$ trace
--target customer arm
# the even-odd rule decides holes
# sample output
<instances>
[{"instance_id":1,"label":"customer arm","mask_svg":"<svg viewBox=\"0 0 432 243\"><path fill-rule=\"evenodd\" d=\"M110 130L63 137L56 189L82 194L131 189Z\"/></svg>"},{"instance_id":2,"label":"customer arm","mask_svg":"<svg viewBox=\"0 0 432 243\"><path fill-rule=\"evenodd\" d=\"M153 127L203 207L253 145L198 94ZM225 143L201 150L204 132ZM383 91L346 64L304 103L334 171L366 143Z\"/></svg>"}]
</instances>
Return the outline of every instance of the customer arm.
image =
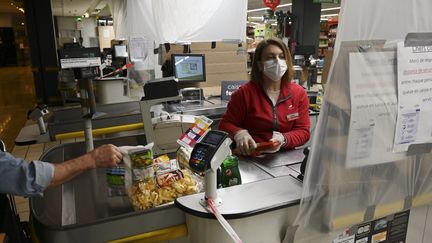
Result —
<instances>
[{"instance_id":1,"label":"customer arm","mask_svg":"<svg viewBox=\"0 0 432 243\"><path fill-rule=\"evenodd\" d=\"M115 166L121 160L122 156L117 147L110 145L104 145L80 157L57 164L53 164L36 160L29 163L22 159L16 158L10 154L5 152L0 152L0 193L28 196L41 196L44 190L48 187L52 187L63 183L84 171L98 167L108 167Z\"/></svg>"},{"instance_id":2,"label":"customer arm","mask_svg":"<svg viewBox=\"0 0 432 243\"><path fill-rule=\"evenodd\" d=\"M82 156L66 161L62 163L54 164L54 174L52 179L48 187L53 187L61 184L71 179L81 173L88 170L96 168L112 167L116 166L118 162L122 161L122 156L118 148L113 145L103 145L94 150Z\"/></svg>"},{"instance_id":3,"label":"customer arm","mask_svg":"<svg viewBox=\"0 0 432 243\"><path fill-rule=\"evenodd\" d=\"M33 196L42 195L43 190L46 188L52 179L54 174L54 167L52 164L36 160L29 163L22 159L13 157L11 154L4 152L0 152L0 193L28 196Z\"/></svg>"},{"instance_id":4,"label":"customer arm","mask_svg":"<svg viewBox=\"0 0 432 243\"><path fill-rule=\"evenodd\" d=\"M304 90L299 90L300 94L296 97L299 97L298 109L299 117L295 121L294 125L291 131L282 134L286 137L285 138L286 142L284 148L292 149L296 147L300 146L304 144L309 140L310 136L310 130L309 107L309 100L307 94Z\"/></svg>"}]
</instances>

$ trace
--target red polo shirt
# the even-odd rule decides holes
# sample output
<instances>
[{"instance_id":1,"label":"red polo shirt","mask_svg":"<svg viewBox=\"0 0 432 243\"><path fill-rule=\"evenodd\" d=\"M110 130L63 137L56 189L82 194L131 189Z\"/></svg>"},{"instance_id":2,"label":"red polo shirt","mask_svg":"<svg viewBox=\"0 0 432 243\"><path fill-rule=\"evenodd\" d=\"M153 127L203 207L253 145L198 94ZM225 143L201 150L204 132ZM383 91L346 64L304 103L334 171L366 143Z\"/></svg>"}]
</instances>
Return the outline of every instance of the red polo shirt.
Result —
<instances>
[{"instance_id":1,"label":"red polo shirt","mask_svg":"<svg viewBox=\"0 0 432 243\"><path fill-rule=\"evenodd\" d=\"M261 86L252 82L248 82L240 87L237 91L232 94L227 110L219 124L219 129L228 132L232 138L239 130L246 129L257 143L265 142L272 138L273 131L278 131L282 133L288 142L284 147L290 149L302 145L307 142L310 136L309 101L306 91L300 86L294 83L287 84L285 83L281 85L281 91L277 102L275 106Z\"/></svg>"}]
</instances>

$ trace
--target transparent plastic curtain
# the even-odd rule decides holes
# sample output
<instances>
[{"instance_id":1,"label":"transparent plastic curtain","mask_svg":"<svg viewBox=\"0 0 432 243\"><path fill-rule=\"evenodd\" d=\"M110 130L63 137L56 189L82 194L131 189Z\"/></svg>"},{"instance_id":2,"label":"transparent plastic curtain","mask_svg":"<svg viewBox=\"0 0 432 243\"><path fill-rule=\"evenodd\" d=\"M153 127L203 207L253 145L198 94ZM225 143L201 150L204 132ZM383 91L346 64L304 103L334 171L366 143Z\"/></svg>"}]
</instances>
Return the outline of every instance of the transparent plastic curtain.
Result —
<instances>
[{"instance_id":1,"label":"transparent plastic curtain","mask_svg":"<svg viewBox=\"0 0 432 243\"><path fill-rule=\"evenodd\" d=\"M121 24L115 26L116 34L116 38L126 38L131 35L136 34L144 34L147 38L155 40L156 44L167 43L204 42L230 40L245 40L246 32L247 6L247 0L214 0L210 1L194 0L113 0L111 3L115 22L120 20ZM126 21L122 22L125 16ZM114 12L121 11L122 13Z\"/></svg>"},{"instance_id":2,"label":"transparent plastic curtain","mask_svg":"<svg viewBox=\"0 0 432 243\"><path fill-rule=\"evenodd\" d=\"M396 42L404 40L407 34L413 32L432 32L432 1L428 0L407 1L403 0L344 0L342 3L334 55L330 71L329 80L315 134L303 184L303 193L297 217L291 228L297 228L297 232L316 232L324 233L349 227L358 223L382 217L405 209L430 203L432 198L432 153L425 151L394 153L392 149L397 115L397 67ZM284 242L290 242L295 238L289 235L293 231L288 230ZM319 238L313 239L313 234L309 233L311 242L321 242ZM365 93L362 89L371 91Z\"/></svg>"},{"instance_id":3,"label":"transparent plastic curtain","mask_svg":"<svg viewBox=\"0 0 432 243\"><path fill-rule=\"evenodd\" d=\"M115 34L116 39L122 38L126 37L127 17L127 10L126 12L127 6L127 0L110 0L108 3L110 8L113 19L114 32Z\"/></svg>"}]
</instances>

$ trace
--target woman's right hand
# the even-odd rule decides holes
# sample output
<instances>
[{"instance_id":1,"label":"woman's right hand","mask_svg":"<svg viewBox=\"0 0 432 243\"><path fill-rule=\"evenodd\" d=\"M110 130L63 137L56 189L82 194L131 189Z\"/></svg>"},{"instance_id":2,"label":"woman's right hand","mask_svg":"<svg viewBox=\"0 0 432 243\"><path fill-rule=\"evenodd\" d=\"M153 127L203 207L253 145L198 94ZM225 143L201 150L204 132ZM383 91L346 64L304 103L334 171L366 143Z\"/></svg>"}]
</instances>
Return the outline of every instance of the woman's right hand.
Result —
<instances>
[{"instance_id":1,"label":"woman's right hand","mask_svg":"<svg viewBox=\"0 0 432 243\"><path fill-rule=\"evenodd\" d=\"M241 130L235 134L234 139L236 143L236 147L238 151L241 155L249 155L253 152L254 152L257 146L256 142L254 140L248 132L247 130Z\"/></svg>"}]
</instances>

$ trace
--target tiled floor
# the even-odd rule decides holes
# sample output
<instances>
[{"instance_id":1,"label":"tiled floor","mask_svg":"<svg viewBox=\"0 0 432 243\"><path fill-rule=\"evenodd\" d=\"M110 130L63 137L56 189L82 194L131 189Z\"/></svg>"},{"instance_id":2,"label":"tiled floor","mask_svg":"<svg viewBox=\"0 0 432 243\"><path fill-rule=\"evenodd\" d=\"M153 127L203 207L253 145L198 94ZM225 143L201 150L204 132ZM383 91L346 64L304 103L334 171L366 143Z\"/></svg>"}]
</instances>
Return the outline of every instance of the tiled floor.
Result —
<instances>
[{"instance_id":1,"label":"tiled floor","mask_svg":"<svg viewBox=\"0 0 432 243\"><path fill-rule=\"evenodd\" d=\"M41 154L43 151L36 147L30 149L26 147L14 147L14 141L20 130L24 126L26 119L27 111L35 105L35 93L32 73L30 67L11 67L9 68L0 68L0 137L6 144L8 151L12 151L15 156L23 158L34 158ZM15 197L17 209L20 214L21 220L27 221L29 216L28 199L21 197Z\"/></svg>"}]
</instances>

